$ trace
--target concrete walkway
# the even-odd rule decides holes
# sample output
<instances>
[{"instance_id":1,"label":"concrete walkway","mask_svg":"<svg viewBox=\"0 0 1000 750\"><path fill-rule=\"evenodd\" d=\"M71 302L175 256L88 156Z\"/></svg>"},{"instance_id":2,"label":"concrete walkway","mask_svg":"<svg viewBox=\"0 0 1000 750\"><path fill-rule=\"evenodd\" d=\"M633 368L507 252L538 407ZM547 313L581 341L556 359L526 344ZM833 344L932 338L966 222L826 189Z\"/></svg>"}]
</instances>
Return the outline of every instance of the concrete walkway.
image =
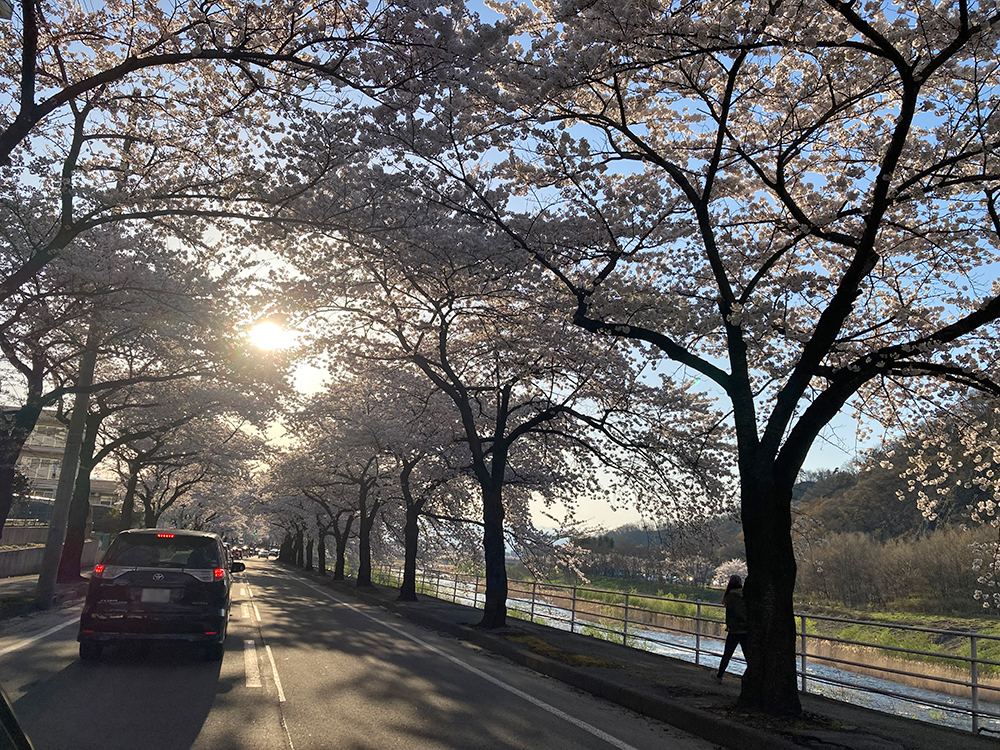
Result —
<instances>
[{"instance_id":1,"label":"concrete walkway","mask_svg":"<svg viewBox=\"0 0 1000 750\"><path fill-rule=\"evenodd\" d=\"M999 739L885 714L810 694L800 694L804 714L797 720L781 720L736 710L740 678L731 676L719 686L710 668L509 617L506 629L487 631L474 627L481 617L482 611L425 596L417 603L396 602L397 589L380 586L359 590L349 582L334 582L316 575L302 574L341 593L384 608L428 628L460 638L565 683L728 748L746 750L968 750L1000 748ZM286 568L302 575L299 568Z\"/></svg>"},{"instance_id":2,"label":"concrete walkway","mask_svg":"<svg viewBox=\"0 0 1000 750\"><path fill-rule=\"evenodd\" d=\"M0 578L0 620L23 615L36 611L34 600L38 579L38 574ZM60 607L69 605L85 598L87 583L57 584L54 596L53 607ZM85 572L89 573L89 567Z\"/></svg>"}]
</instances>

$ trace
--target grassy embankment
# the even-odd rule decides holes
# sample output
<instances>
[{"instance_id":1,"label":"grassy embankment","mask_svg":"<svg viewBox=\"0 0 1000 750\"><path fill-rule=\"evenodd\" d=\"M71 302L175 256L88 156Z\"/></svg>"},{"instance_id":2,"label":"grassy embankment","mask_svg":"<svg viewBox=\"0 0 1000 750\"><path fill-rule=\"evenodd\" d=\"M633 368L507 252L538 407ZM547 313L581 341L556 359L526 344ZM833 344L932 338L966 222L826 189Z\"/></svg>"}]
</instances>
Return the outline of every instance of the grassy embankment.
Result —
<instances>
[{"instance_id":1,"label":"grassy embankment","mask_svg":"<svg viewBox=\"0 0 1000 750\"><path fill-rule=\"evenodd\" d=\"M884 677L887 670L913 671L948 679L969 680L969 663L955 657L971 657L971 642L968 636L924 632L906 628L925 628L1000 637L1000 623L996 617L964 617L928 612L899 612L873 608L848 608L836 603L796 602L796 612L806 616L806 632L810 637L810 656L815 659L826 656L861 663L868 667L849 667L854 670ZM629 595L630 622L640 622L657 614L693 618L697 610L695 601L720 602L722 591L718 589L600 577L587 584L566 581L564 585L577 585L577 599L601 605L599 623L587 628L588 634L621 642L621 620L626 591ZM977 658L990 662L1000 662L1000 640L978 638ZM980 663L979 676L1000 687L1000 666ZM722 620L722 609L701 607L702 619ZM896 676L897 681L922 687L921 679ZM722 627L702 622L702 632ZM865 621L861 623L837 622L818 618ZM629 645L642 647L642 642L629 637ZM670 597L676 601L665 601L647 597ZM801 632L801 619L796 617L796 628ZM956 694L962 694L964 689L956 688Z\"/></svg>"}]
</instances>

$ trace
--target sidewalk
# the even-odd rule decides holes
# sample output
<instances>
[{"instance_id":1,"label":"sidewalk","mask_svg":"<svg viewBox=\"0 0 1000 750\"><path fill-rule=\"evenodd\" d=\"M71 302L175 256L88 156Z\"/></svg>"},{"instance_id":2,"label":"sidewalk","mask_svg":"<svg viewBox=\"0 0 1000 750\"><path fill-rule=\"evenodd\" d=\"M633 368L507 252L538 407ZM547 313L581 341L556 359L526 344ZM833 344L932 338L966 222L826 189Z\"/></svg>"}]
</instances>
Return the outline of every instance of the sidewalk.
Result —
<instances>
[{"instance_id":1,"label":"sidewalk","mask_svg":"<svg viewBox=\"0 0 1000 750\"><path fill-rule=\"evenodd\" d=\"M0 621L28 614L35 611L34 599L38 580L38 574L15 576L0 579ZM52 607L61 607L85 599L87 582L79 583L57 584Z\"/></svg>"},{"instance_id":2,"label":"sidewalk","mask_svg":"<svg viewBox=\"0 0 1000 750\"><path fill-rule=\"evenodd\" d=\"M800 695L804 714L796 720L784 720L738 711L735 706L739 691L739 677L729 676L722 685L716 684L711 668L508 617L508 626L495 632L475 628L482 611L421 595L418 603L396 602L397 589L380 586L358 591L351 582L337 582L293 568L287 568L316 582L323 582L338 593L387 609L430 629L459 638L570 685L723 746L737 750L963 750L1000 749L1000 739L889 715L810 694Z\"/></svg>"}]
</instances>

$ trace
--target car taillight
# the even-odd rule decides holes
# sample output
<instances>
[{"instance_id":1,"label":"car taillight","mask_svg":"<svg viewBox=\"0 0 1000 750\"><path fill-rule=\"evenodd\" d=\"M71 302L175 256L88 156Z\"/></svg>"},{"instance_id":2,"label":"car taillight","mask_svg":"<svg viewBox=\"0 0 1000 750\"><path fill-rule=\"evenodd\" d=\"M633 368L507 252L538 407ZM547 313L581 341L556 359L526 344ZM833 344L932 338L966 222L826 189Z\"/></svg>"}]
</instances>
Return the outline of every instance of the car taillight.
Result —
<instances>
[{"instance_id":1,"label":"car taillight","mask_svg":"<svg viewBox=\"0 0 1000 750\"><path fill-rule=\"evenodd\" d=\"M157 536L159 538L171 538L171 539L175 537L175 535L171 533L158 533Z\"/></svg>"},{"instance_id":2,"label":"car taillight","mask_svg":"<svg viewBox=\"0 0 1000 750\"><path fill-rule=\"evenodd\" d=\"M225 574L225 570L222 568L215 568L214 571L214 578L219 579L223 578Z\"/></svg>"},{"instance_id":3,"label":"car taillight","mask_svg":"<svg viewBox=\"0 0 1000 750\"><path fill-rule=\"evenodd\" d=\"M94 566L93 576L98 578L102 577L105 568L105 564L98 564Z\"/></svg>"}]
</instances>

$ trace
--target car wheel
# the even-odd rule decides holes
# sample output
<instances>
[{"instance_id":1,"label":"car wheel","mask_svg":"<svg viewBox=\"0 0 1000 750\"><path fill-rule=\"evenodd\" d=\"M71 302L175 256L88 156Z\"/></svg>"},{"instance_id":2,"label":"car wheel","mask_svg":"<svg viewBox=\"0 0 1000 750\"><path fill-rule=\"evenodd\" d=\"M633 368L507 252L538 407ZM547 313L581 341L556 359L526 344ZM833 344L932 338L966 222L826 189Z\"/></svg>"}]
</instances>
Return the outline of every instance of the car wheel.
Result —
<instances>
[{"instance_id":1,"label":"car wheel","mask_svg":"<svg viewBox=\"0 0 1000 750\"><path fill-rule=\"evenodd\" d=\"M89 642L80 642L79 652L81 660L93 662L99 661L103 650L103 645L99 643Z\"/></svg>"},{"instance_id":2,"label":"car wheel","mask_svg":"<svg viewBox=\"0 0 1000 750\"><path fill-rule=\"evenodd\" d=\"M219 661L223 659L225 645L223 641L222 643L211 643L206 646L205 655L206 660L211 661Z\"/></svg>"}]
</instances>

